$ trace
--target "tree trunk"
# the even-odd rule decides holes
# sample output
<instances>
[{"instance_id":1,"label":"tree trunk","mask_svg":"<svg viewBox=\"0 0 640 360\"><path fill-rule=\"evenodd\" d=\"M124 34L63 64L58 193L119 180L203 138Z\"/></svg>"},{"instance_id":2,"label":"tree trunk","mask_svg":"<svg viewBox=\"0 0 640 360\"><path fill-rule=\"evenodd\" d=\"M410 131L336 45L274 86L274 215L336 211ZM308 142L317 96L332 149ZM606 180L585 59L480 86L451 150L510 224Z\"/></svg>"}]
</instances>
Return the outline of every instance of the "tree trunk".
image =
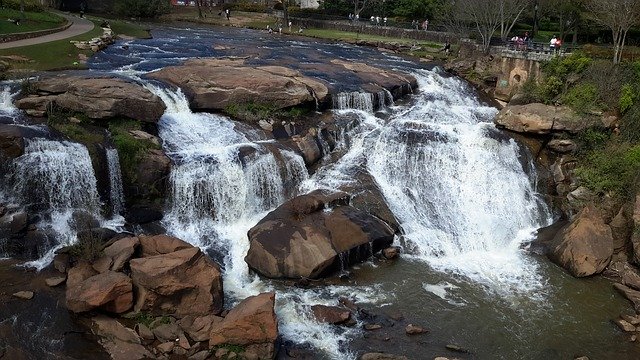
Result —
<instances>
[{"instance_id":1,"label":"tree trunk","mask_svg":"<svg viewBox=\"0 0 640 360\"><path fill-rule=\"evenodd\" d=\"M201 6L201 0L196 0L196 4L198 12L198 15L199 19L202 19L203 17Z\"/></svg>"},{"instance_id":2,"label":"tree trunk","mask_svg":"<svg viewBox=\"0 0 640 360\"><path fill-rule=\"evenodd\" d=\"M21 0L20 3L20 7L21 19L23 20L25 19L24 6L24 0Z\"/></svg>"},{"instance_id":3,"label":"tree trunk","mask_svg":"<svg viewBox=\"0 0 640 360\"><path fill-rule=\"evenodd\" d=\"M289 20L288 13L288 0L283 0L283 22L284 22L282 26L285 28L288 27Z\"/></svg>"}]
</instances>

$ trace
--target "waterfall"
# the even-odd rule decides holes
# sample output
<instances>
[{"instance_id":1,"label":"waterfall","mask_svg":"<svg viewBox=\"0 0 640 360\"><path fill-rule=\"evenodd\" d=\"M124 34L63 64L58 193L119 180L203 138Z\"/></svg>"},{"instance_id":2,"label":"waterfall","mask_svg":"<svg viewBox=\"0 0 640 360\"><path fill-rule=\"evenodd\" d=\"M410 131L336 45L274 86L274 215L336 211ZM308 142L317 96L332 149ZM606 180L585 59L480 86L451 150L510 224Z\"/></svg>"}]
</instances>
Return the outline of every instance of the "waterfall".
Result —
<instances>
[{"instance_id":1,"label":"waterfall","mask_svg":"<svg viewBox=\"0 0 640 360\"><path fill-rule=\"evenodd\" d=\"M19 91L14 91L11 86L5 85L0 88L0 120L2 117L6 117L14 119L19 113L19 111L13 103L16 96L18 95Z\"/></svg>"},{"instance_id":2,"label":"waterfall","mask_svg":"<svg viewBox=\"0 0 640 360\"><path fill-rule=\"evenodd\" d=\"M41 270L50 263L57 249L72 244L77 240L76 233L84 224L74 224L74 211L82 211L100 220L100 205L94 173L88 151L83 145L64 141L54 141L41 138L26 139L25 154L13 160L8 176L8 182L18 203L26 204L28 212L39 212L42 218L36 227L48 234L49 241L53 240L53 246L38 260L26 264Z\"/></svg>"},{"instance_id":3,"label":"waterfall","mask_svg":"<svg viewBox=\"0 0 640 360\"><path fill-rule=\"evenodd\" d=\"M106 150L106 155L108 168L110 189L110 198L109 196L113 216L120 215L124 210L124 199L121 170L117 150L111 148Z\"/></svg>"},{"instance_id":4,"label":"waterfall","mask_svg":"<svg viewBox=\"0 0 640 360\"><path fill-rule=\"evenodd\" d=\"M531 294L544 289L544 281L538 274L537 265L520 250L522 244L531 239L533 230L551 223L551 213L535 191L535 179L529 178L518 159L519 149L515 141L499 139L491 121L497 110L482 105L472 96L464 83L456 78L444 77L437 71L431 72L424 71L414 74L419 82L419 91L412 106L399 109L385 122L375 119L371 114L355 111L350 112L360 118L360 124L351 131L352 142L347 153L337 162L321 169L303 185L306 192L318 187L338 189L351 185L354 174L364 165L382 192L391 210L400 222L404 234L403 243L408 256L424 262L438 270L457 273L485 286L491 292L506 296L513 293Z\"/></svg>"},{"instance_id":5,"label":"waterfall","mask_svg":"<svg viewBox=\"0 0 640 360\"><path fill-rule=\"evenodd\" d=\"M342 92L332 96L333 108L337 110L350 109L354 109L361 110L367 112L372 112L375 110L374 105L374 94L366 92Z\"/></svg>"}]
</instances>

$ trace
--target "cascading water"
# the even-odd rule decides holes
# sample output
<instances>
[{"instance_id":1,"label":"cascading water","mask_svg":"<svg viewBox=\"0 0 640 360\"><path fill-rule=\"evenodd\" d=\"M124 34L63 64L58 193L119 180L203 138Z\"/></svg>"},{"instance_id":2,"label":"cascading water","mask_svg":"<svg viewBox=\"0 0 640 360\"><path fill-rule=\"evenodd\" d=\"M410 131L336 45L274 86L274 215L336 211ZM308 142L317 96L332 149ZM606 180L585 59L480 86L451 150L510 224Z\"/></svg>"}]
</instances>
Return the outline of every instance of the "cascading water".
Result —
<instances>
[{"instance_id":1,"label":"cascading water","mask_svg":"<svg viewBox=\"0 0 640 360\"><path fill-rule=\"evenodd\" d=\"M1 88L0 95L0 116L3 115L8 116L16 114L18 111L13 102L16 95L17 97L18 92L12 92L12 87L6 85Z\"/></svg>"},{"instance_id":2,"label":"cascading water","mask_svg":"<svg viewBox=\"0 0 640 360\"><path fill-rule=\"evenodd\" d=\"M120 215L124 210L124 197L122 181L122 177L118 153L116 149L109 148L111 149L106 149L106 154L109 177L110 193L109 197L111 206L111 211L113 216Z\"/></svg>"},{"instance_id":3,"label":"cascading water","mask_svg":"<svg viewBox=\"0 0 640 360\"><path fill-rule=\"evenodd\" d=\"M494 127L490 122L495 114L495 109L483 106L469 94L460 80L427 71L416 73L420 89L411 108L399 107L387 122L361 111L348 111L360 119L359 123L349 135L351 142L349 150L339 161L320 170L303 185L306 192L318 187L340 189L351 185L355 173L364 166L377 183L394 215L398 218L403 230L403 243L410 256L440 271L458 273L486 286L489 291L507 296L515 290L528 294L543 289L544 281L537 273L535 263L521 252L520 246L531 238L531 233L538 228L552 223L551 214L536 194L534 181L528 177L518 159L519 149L516 142L496 139Z\"/></svg>"},{"instance_id":4,"label":"cascading water","mask_svg":"<svg viewBox=\"0 0 640 360\"><path fill-rule=\"evenodd\" d=\"M374 94L366 92L342 92L333 96L332 100L333 104L333 109L339 110L346 109L356 109L368 112L372 112L375 110L374 105Z\"/></svg>"},{"instance_id":5,"label":"cascading water","mask_svg":"<svg viewBox=\"0 0 640 360\"><path fill-rule=\"evenodd\" d=\"M26 204L27 209L42 213L43 218L37 227L50 234L49 239L54 238L53 246L44 253L40 259L26 264L41 269L50 263L56 250L64 246L73 244L76 240L77 230L86 224L74 224L73 211L83 211L96 218L100 218L100 205L95 178L88 151L83 145L64 141L54 141L41 138L28 139L25 148L24 154L14 160L9 171L7 183L11 185L11 192L17 199L17 203Z\"/></svg>"}]
</instances>

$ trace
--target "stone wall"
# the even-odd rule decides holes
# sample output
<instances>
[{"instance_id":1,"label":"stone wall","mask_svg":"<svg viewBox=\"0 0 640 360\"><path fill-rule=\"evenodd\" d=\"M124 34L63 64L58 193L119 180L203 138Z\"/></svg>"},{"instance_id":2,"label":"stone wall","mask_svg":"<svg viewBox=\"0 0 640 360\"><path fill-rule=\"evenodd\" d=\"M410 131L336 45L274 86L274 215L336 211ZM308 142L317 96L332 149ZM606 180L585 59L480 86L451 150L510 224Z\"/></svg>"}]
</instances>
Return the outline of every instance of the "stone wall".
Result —
<instances>
[{"instance_id":1,"label":"stone wall","mask_svg":"<svg viewBox=\"0 0 640 360\"><path fill-rule=\"evenodd\" d=\"M496 98L503 101L509 101L511 97L517 90L521 86L531 77L536 78L540 78L541 74L540 69L540 62L535 59L516 58L503 56L501 59L500 69L500 73L497 80L494 96Z\"/></svg>"},{"instance_id":2,"label":"stone wall","mask_svg":"<svg viewBox=\"0 0 640 360\"><path fill-rule=\"evenodd\" d=\"M0 35L0 43L2 43L20 40L38 37L51 34L65 30L73 24L71 22L67 22L64 26L57 28L37 31L6 34Z\"/></svg>"}]
</instances>

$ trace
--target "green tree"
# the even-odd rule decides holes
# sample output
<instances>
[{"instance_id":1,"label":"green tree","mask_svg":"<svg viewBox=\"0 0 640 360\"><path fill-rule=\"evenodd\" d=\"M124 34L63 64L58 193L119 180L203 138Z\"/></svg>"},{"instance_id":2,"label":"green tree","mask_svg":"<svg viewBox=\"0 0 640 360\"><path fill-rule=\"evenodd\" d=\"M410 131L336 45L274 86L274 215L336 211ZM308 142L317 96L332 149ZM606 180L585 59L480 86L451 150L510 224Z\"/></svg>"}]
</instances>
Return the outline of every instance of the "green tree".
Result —
<instances>
[{"instance_id":1,"label":"green tree","mask_svg":"<svg viewBox=\"0 0 640 360\"><path fill-rule=\"evenodd\" d=\"M442 0L399 0L394 3L394 7L392 11L393 15L410 19L433 19L435 14L437 13L442 5Z\"/></svg>"},{"instance_id":2,"label":"green tree","mask_svg":"<svg viewBox=\"0 0 640 360\"><path fill-rule=\"evenodd\" d=\"M170 5L169 1L163 0L117 0L114 7L116 12L127 17L146 18L154 18L158 16L170 12Z\"/></svg>"}]
</instances>

